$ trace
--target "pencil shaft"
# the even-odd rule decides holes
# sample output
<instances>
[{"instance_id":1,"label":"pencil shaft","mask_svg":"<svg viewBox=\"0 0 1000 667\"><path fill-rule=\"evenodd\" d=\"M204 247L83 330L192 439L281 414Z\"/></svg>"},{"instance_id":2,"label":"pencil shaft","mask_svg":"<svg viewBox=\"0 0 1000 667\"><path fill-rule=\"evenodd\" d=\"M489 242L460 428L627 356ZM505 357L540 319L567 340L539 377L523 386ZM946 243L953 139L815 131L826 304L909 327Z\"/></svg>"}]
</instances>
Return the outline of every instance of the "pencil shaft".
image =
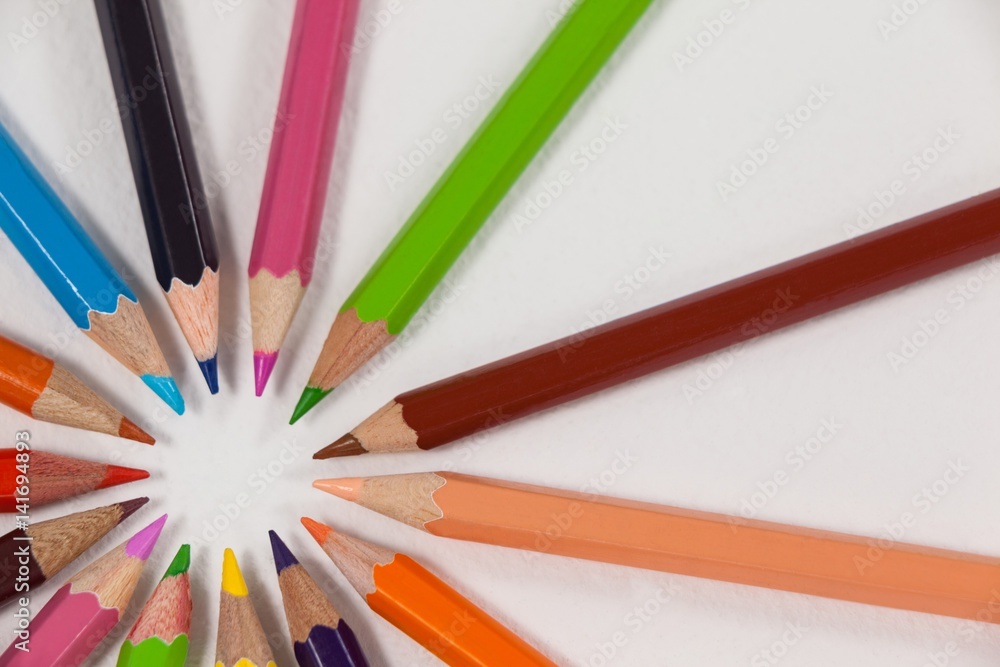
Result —
<instances>
[{"instance_id":1,"label":"pencil shaft","mask_svg":"<svg viewBox=\"0 0 1000 667\"><path fill-rule=\"evenodd\" d=\"M273 141L270 152L249 269L251 279L264 269L277 279L296 271L303 286L309 284L314 266L315 249L324 209L336 137L343 103L353 36L358 10L359 0L298 0L286 63Z\"/></svg>"},{"instance_id":2,"label":"pencil shaft","mask_svg":"<svg viewBox=\"0 0 1000 667\"><path fill-rule=\"evenodd\" d=\"M649 5L652 0L623 0L615 3L602 0L581 0L557 27L417 209L342 307L342 312L354 308L362 321L386 320L388 333L396 335L409 321L505 195Z\"/></svg>"},{"instance_id":3,"label":"pencil shaft","mask_svg":"<svg viewBox=\"0 0 1000 667\"><path fill-rule=\"evenodd\" d=\"M112 81L118 99L128 104L128 112L121 118L157 278L163 291L170 292L174 278L189 286L198 285L206 268L218 271L219 261L212 226L181 93L178 70L175 65L159 0L95 0Z\"/></svg>"},{"instance_id":4,"label":"pencil shaft","mask_svg":"<svg viewBox=\"0 0 1000 667\"><path fill-rule=\"evenodd\" d=\"M772 332L1000 252L1000 189L927 214L592 329L422 387L396 397L406 426L416 434L416 446L430 449L531 414Z\"/></svg>"},{"instance_id":5,"label":"pencil shaft","mask_svg":"<svg viewBox=\"0 0 1000 667\"><path fill-rule=\"evenodd\" d=\"M145 471L61 456L39 451L21 452L15 449L0 449L0 513L13 512L23 503L32 508L99 489L146 478L150 475Z\"/></svg>"},{"instance_id":6,"label":"pencil shaft","mask_svg":"<svg viewBox=\"0 0 1000 667\"><path fill-rule=\"evenodd\" d=\"M971 619L990 606L1000 581L1000 559L899 543L872 557L872 539L723 515L443 472L435 474L446 482L431 494L442 515L426 522L425 530L436 535L535 551L897 608Z\"/></svg>"},{"instance_id":7,"label":"pencil shaft","mask_svg":"<svg viewBox=\"0 0 1000 667\"><path fill-rule=\"evenodd\" d=\"M540 665L551 666L555 664L519 637L408 556L398 554L389 565L375 565L373 576L376 590L367 596L367 601L373 610L410 636L444 662L455 667L480 667L484 665Z\"/></svg>"}]
</instances>

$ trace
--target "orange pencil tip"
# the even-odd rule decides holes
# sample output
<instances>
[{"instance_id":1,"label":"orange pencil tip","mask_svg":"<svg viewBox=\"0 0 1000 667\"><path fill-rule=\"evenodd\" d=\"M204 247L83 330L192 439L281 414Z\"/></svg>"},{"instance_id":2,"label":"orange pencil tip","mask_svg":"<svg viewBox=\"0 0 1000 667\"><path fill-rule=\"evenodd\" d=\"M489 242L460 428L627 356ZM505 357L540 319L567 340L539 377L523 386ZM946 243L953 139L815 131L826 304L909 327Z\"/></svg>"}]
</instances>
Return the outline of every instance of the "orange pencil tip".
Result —
<instances>
[{"instance_id":1,"label":"orange pencil tip","mask_svg":"<svg viewBox=\"0 0 1000 667\"><path fill-rule=\"evenodd\" d=\"M313 487L345 500L352 502L357 501L364 483L364 479L360 478L341 478L339 479L332 479L318 480L313 483Z\"/></svg>"},{"instance_id":2,"label":"orange pencil tip","mask_svg":"<svg viewBox=\"0 0 1000 667\"><path fill-rule=\"evenodd\" d=\"M326 539L333 531L330 527L316 521L308 517L304 517L300 520L304 526L318 543L321 544L325 543Z\"/></svg>"},{"instance_id":3,"label":"orange pencil tip","mask_svg":"<svg viewBox=\"0 0 1000 667\"><path fill-rule=\"evenodd\" d=\"M127 418L123 417L120 423L118 436L128 439L150 445L155 445L155 439Z\"/></svg>"},{"instance_id":4,"label":"orange pencil tip","mask_svg":"<svg viewBox=\"0 0 1000 667\"><path fill-rule=\"evenodd\" d=\"M150 475L148 471L112 465L108 465L105 477L97 488L102 489L140 480L149 478Z\"/></svg>"}]
</instances>

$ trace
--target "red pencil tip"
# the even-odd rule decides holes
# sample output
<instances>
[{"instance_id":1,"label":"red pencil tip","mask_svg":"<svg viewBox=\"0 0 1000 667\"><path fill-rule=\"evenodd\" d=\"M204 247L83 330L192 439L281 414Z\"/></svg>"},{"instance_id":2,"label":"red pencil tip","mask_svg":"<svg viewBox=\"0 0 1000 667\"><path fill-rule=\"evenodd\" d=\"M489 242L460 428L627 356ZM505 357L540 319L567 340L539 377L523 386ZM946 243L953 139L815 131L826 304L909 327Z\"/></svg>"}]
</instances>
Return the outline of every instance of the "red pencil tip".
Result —
<instances>
[{"instance_id":1,"label":"red pencil tip","mask_svg":"<svg viewBox=\"0 0 1000 667\"><path fill-rule=\"evenodd\" d=\"M118 436L128 439L150 445L155 444L155 439L127 418L123 417L120 423Z\"/></svg>"},{"instance_id":2,"label":"red pencil tip","mask_svg":"<svg viewBox=\"0 0 1000 667\"><path fill-rule=\"evenodd\" d=\"M315 540L322 545L333 531L330 527L316 521L307 517L301 518L301 522Z\"/></svg>"},{"instance_id":3,"label":"red pencil tip","mask_svg":"<svg viewBox=\"0 0 1000 667\"><path fill-rule=\"evenodd\" d=\"M149 478L150 474L145 470L109 465L105 477L97 489L102 489L144 479Z\"/></svg>"}]
</instances>

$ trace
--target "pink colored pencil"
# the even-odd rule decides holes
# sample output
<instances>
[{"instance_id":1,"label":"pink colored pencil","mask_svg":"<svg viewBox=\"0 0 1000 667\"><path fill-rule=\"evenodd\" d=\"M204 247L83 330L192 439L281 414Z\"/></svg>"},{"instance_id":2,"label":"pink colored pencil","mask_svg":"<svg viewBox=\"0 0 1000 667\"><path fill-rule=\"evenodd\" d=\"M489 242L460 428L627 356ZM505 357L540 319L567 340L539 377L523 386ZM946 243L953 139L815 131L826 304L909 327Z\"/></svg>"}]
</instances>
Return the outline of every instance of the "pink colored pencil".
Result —
<instances>
[{"instance_id":1,"label":"pink colored pencil","mask_svg":"<svg viewBox=\"0 0 1000 667\"><path fill-rule=\"evenodd\" d=\"M249 268L251 316L253 338L256 394L261 395L273 369L278 353L312 276L318 236L324 209L337 129L343 101L359 0L298 0L290 43Z\"/></svg>"},{"instance_id":2,"label":"pink colored pencil","mask_svg":"<svg viewBox=\"0 0 1000 667\"><path fill-rule=\"evenodd\" d=\"M18 632L12 644L0 657L2 667L75 667L80 666L117 624L131 599L145 564L151 553L167 519L165 514L120 546L98 559L67 582L30 622L30 629Z\"/></svg>"}]
</instances>

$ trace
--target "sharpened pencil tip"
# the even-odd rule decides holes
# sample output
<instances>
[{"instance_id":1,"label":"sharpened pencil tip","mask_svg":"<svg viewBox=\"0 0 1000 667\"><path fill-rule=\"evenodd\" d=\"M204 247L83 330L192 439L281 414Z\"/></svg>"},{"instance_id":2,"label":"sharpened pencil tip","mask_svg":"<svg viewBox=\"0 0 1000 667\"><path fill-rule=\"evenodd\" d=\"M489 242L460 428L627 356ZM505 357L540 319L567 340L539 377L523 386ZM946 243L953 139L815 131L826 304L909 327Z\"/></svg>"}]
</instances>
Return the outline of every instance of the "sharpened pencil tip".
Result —
<instances>
[{"instance_id":1,"label":"sharpened pencil tip","mask_svg":"<svg viewBox=\"0 0 1000 667\"><path fill-rule=\"evenodd\" d=\"M310 535L321 545L325 542L328 536L333 532L331 528L308 517L302 517L301 522L305 528L309 531Z\"/></svg>"},{"instance_id":2,"label":"sharpened pencil tip","mask_svg":"<svg viewBox=\"0 0 1000 667\"><path fill-rule=\"evenodd\" d=\"M119 503L122 513L122 515L118 523L122 523L139 509L149 502L149 497L141 497Z\"/></svg>"},{"instance_id":3,"label":"sharpened pencil tip","mask_svg":"<svg viewBox=\"0 0 1000 667\"><path fill-rule=\"evenodd\" d=\"M134 537L129 540L126 546L126 553L130 556L137 558L144 561L148 559L153 550L169 515L164 514L151 524L137 533Z\"/></svg>"},{"instance_id":4,"label":"sharpened pencil tip","mask_svg":"<svg viewBox=\"0 0 1000 667\"><path fill-rule=\"evenodd\" d=\"M184 400L176 383L172 377L157 376L148 374L141 377L144 383L151 389L170 407L179 415L183 415L185 411L185 405Z\"/></svg>"},{"instance_id":5,"label":"sharpened pencil tip","mask_svg":"<svg viewBox=\"0 0 1000 667\"><path fill-rule=\"evenodd\" d=\"M330 479L318 480L313 483L313 487L342 499L355 503L358 499L365 480L362 478L341 478L339 479Z\"/></svg>"},{"instance_id":6,"label":"sharpened pencil tip","mask_svg":"<svg viewBox=\"0 0 1000 667\"><path fill-rule=\"evenodd\" d=\"M127 418L123 417L119 425L119 436L128 439L150 445L155 445L155 439Z\"/></svg>"},{"instance_id":7,"label":"sharpened pencil tip","mask_svg":"<svg viewBox=\"0 0 1000 667\"><path fill-rule=\"evenodd\" d=\"M227 548L224 553L222 584L222 590L232 595L239 597L244 597L248 596L249 592L242 574L236 557L232 549Z\"/></svg>"},{"instance_id":8,"label":"sharpened pencil tip","mask_svg":"<svg viewBox=\"0 0 1000 667\"><path fill-rule=\"evenodd\" d=\"M256 397L262 396L274 368L278 356L278 352L269 353L254 351L255 388Z\"/></svg>"},{"instance_id":9,"label":"sharpened pencil tip","mask_svg":"<svg viewBox=\"0 0 1000 667\"><path fill-rule=\"evenodd\" d=\"M190 544L183 544L180 548L172 561L163 577L165 579L169 577L178 576L188 572L190 565Z\"/></svg>"},{"instance_id":10,"label":"sharpened pencil tip","mask_svg":"<svg viewBox=\"0 0 1000 667\"><path fill-rule=\"evenodd\" d=\"M217 355L205 361L198 360L198 364L207 383L211 394L215 396L219 392L218 369L218 360Z\"/></svg>"},{"instance_id":11,"label":"sharpened pencil tip","mask_svg":"<svg viewBox=\"0 0 1000 667\"><path fill-rule=\"evenodd\" d=\"M148 471L112 465L108 465L104 478L99 485L97 489L103 489L140 480L149 478L150 475Z\"/></svg>"},{"instance_id":12,"label":"sharpened pencil tip","mask_svg":"<svg viewBox=\"0 0 1000 667\"><path fill-rule=\"evenodd\" d=\"M368 451L353 434L348 433L333 443L325 447L314 454L313 458L317 460L321 460L339 457L355 456L368 453Z\"/></svg>"},{"instance_id":13,"label":"sharpened pencil tip","mask_svg":"<svg viewBox=\"0 0 1000 667\"><path fill-rule=\"evenodd\" d=\"M307 413L333 390L325 390L313 387L306 387L301 396L289 423L294 424L303 416Z\"/></svg>"},{"instance_id":14,"label":"sharpened pencil tip","mask_svg":"<svg viewBox=\"0 0 1000 667\"><path fill-rule=\"evenodd\" d=\"M269 534L271 544L277 572L279 575L287 568L299 564L299 562L280 538L272 529Z\"/></svg>"}]
</instances>

